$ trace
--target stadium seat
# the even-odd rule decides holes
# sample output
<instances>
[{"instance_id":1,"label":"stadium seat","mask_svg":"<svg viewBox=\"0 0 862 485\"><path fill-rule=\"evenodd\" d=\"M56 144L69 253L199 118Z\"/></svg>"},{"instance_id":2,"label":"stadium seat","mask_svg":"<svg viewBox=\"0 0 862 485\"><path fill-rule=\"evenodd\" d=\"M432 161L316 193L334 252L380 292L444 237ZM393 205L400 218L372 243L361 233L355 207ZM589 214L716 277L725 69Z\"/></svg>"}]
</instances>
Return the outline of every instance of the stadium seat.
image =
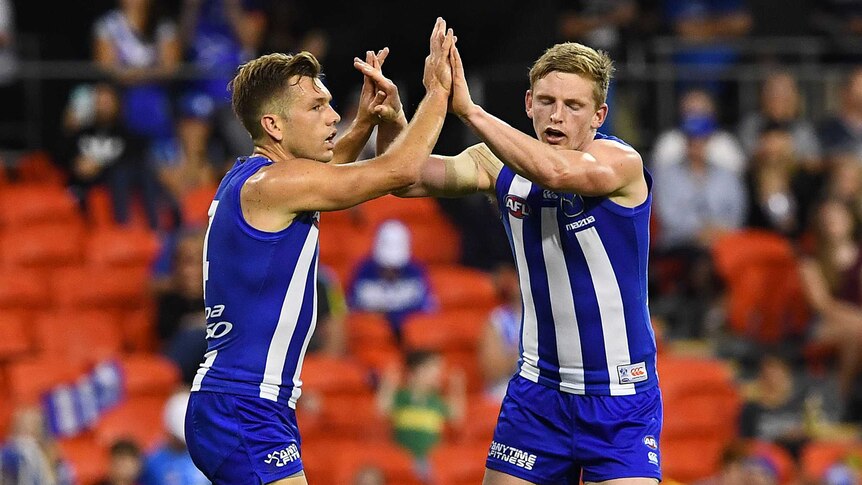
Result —
<instances>
[{"instance_id":1,"label":"stadium seat","mask_svg":"<svg viewBox=\"0 0 862 485\"><path fill-rule=\"evenodd\" d=\"M0 193L0 226L11 227L22 227L36 224L51 223L67 224L71 222L82 221L77 204L71 194L63 186L19 184L6 186Z\"/></svg>"},{"instance_id":2,"label":"stadium seat","mask_svg":"<svg viewBox=\"0 0 862 485\"><path fill-rule=\"evenodd\" d=\"M86 266L79 268L64 268L53 271L51 279L54 300L57 305L63 308L87 308L91 307L112 308L139 308L146 300L148 296L149 274L148 267L119 267L103 268Z\"/></svg>"},{"instance_id":3,"label":"stadium seat","mask_svg":"<svg viewBox=\"0 0 862 485\"><path fill-rule=\"evenodd\" d=\"M208 211L216 193L218 187L213 185L197 187L191 190L183 196L181 203L181 207L183 222L184 226L203 228L207 227L208 223Z\"/></svg>"},{"instance_id":4,"label":"stadium seat","mask_svg":"<svg viewBox=\"0 0 862 485\"><path fill-rule=\"evenodd\" d=\"M321 423L322 427L321 431L335 437L368 441L384 441L390 438L390 425L387 418L378 411L375 396L369 393L355 395L333 396L326 396L322 398Z\"/></svg>"},{"instance_id":5,"label":"stadium seat","mask_svg":"<svg viewBox=\"0 0 862 485\"><path fill-rule=\"evenodd\" d=\"M390 219L399 220L410 226L414 222L422 223L434 219L445 220L435 200L431 198L400 198L389 195L370 200L358 206L361 211L364 222L370 226L375 227L384 221Z\"/></svg>"},{"instance_id":6,"label":"stadium seat","mask_svg":"<svg viewBox=\"0 0 862 485\"><path fill-rule=\"evenodd\" d=\"M59 453L70 465L78 485L93 485L107 476L110 461L109 452L109 447L97 442L90 432L73 438L58 440Z\"/></svg>"},{"instance_id":7,"label":"stadium seat","mask_svg":"<svg viewBox=\"0 0 862 485\"><path fill-rule=\"evenodd\" d=\"M82 310L70 312L46 312L38 314L34 321L36 347L43 353L64 358L68 361L89 365L105 360L118 357L122 350L122 337L114 313L95 310Z\"/></svg>"},{"instance_id":8,"label":"stadium seat","mask_svg":"<svg viewBox=\"0 0 862 485\"><path fill-rule=\"evenodd\" d=\"M428 314L413 314L406 320L402 329L404 346L408 349L419 349L439 351L470 350L476 350L489 314L484 309L474 310L459 309Z\"/></svg>"},{"instance_id":9,"label":"stadium seat","mask_svg":"<svg viewBox=\"0 0 862 485\"><path fill-rule=\"evenodd\" d=\"M376 346L364 345L350 348L350 356L369 371L380 376L389 368L394 365L399 366L403 366L403 355L399 347L394 344Z\"/></svg>"},{"instance_id":10,"label":"stadium seat","mask_svg":"<svg viewBox=\"0 0 862 485\"><path fill-rule=\"evenodd\" d=\"M58 385L74 383L76 379L82 375L85 369L81 366L74 362L70 362L60 356L42 355L42 356L20 359L7 364L6 369L7 382L11 401L17 403L25 403L30 404L38 402L43 393Z\"/></svg>"},{"instance_id":11,"label":"stadium seat","mask_svg":"<svg viewBox=\"0 0 862 485\"><path fill-rule=\"evenodd\" d=\"M454 427L451 434L454 442L462 444L481 444L487 448L492 439L500 409L500 403L488 398L481 391L468 395L466 408L463 422Z\"/></svg>"},{"instance_id":12,"label":"stadium seat","mask_svg":"<svg viewBox=\"0 0 862 485\"><path fill-rule=\"evenodd\" d=\"M372 465L381 469L386 477L386 482L402 485L419 485L423 483L416 474L413 459L409 452L393 443L385 442L375 443L369 447L363 440L354 445L340 451L333 450L331 454L334 471L334 485L351 485L352 478L358 470L367 465Z\"/></svg>"},{"instance_id":13,"label":"stadium seat","mask_svg":"<svg viewBox=\"0 0 862 485\"><path fill-rule=\"evenodd\" d=\"M421 223L413 223L408 226L411 233L411 245L414 259L427 265L454 265L459 262L461 253L460 236L452 224L442 219L431 219Z\"/></svg>"},{"instance_id":14,"label":"stadium seat","mask_svg":"<svg viewBox=\"0 0 862 485\"><path fill-rule=\"evenodd\" d=\"M721 440L712 438L708 437L697 437L669 439L662 437L661 450L662 469L664 474L682 482L688 483L709 477L718 471L720 464L720 458L726 444Z\"/></svg>"},{"instance_id":15,"label":"stadium seat","mask_svg":"<svg viewBox=\"0 0 862 485\"><path fill-rule=\"evenodd\" d=\"M490 439L486 442L474 442L459 444L453 444L443 443L432 451L430 458L434 475L434 484L439 485L473 485L482 483L485 467L485 461L488 455L490 443Z\"/></svg>"},{"instance_id":16,"label":"stadium seat","mask_svg":"<svg viewBox=\"0 0 862 485\"><path fill-rule=\"evenodd\" d=\"M44 309L51 301L51 295L47 281L42 271L31 269L17 268L13 271L7 270L0 270L0 311L7 311L13 309Z\"/></svg>"},{"instance_id":17,"label":"stadium seat","mask_svg":"<svg viewBox=\"0 0 862 485\"><path fill-rule=\"evenodd\" d=\"M437 266L429 268L429 277L432 290L443 310L460 309L479 309L488 311L498 304L497 294L491 277L485 273L478 270L456 266Z\"/></svg>"},{"instance_id":18,"label":"stadium seat","mask_svg":"<svg viewBox=\"0 0 862 485\"><path fill-rule=\"evenodd\" d=\"M33 150L20 156L17 162L18 183L24 185L45 185L59 187L63 187L66 183L66 176L63 171L52 160L50 156L47 152L40 150Z\"/></svg>"},{"instance_id":19,"label":"stadium seat","mask_svg":"<svg viewBox=\"0 0 862 485\"><path fill-rule=\"evenodd\" d=\"M17 227L7 228L0 239L0 253L4 265L8 267L20 267L53 268L71 266L78 264L82 261L83 245L83 227L78 223L58 223L47 225L38 225L31 227Z\"/></svg>"},{"instance_id":20,"label":"stadium seat","mask_svg":"<svg viewBox=\"0 0 862 485\"><path fill-rule=\"evenodd\" d=\"M770 441L759 440L755 440L748 443L749 452L753 455L766 458L775 465L780 484L785 485L789 485L795 483L795 479L799 476L795 460L788 450Z\"/></svg>"},{"instance_id":21,"label":"stadium seat","mask_svg":"<svg viewBox=\"0 0 862 485\"><path fill-rule=\"evenodd\" d=\"M301 376L303 387L321 394L327 397L346 395L369 394L371 390L369 379L362 365L352 360L321 355L307 355L304 361Z\"/></svg>"},{"instance_id":22,"label":"stadium seat","mask_svg":"<svg viewBox=\"0 0 862 485\"><path fill-rule=\"evenodd\" d=\"M27 319L27 313L20 311L5 311L0 311L0 362L12 360L26 354L32 350L31 338L28 332L29 323Z\"/></svg>"},{"instance_id":23,"label":"stadium seat","mask_svg":"<svg viewBox=\"0 0 862 485\"><path fill-rule=\"evenodd\" d=\"M120 438L130 438L140 444L145 451L152 451L165 437L163 414L167 395L160 396L131 396L117 407L106 412L104 416L99 420L94 431L98 443L107 447Z\"/></svg>"},{"instance_id":24,"label":"stadium seat","mask_svg":"<svg viewBox=\"0 0 862 485\"><path fill-rule=\"evenodd\" d=\"M86 261L90 264L96 266L134 266L141 267L150 265L157 257L161 244L156 234L150 230L142 229L126 229L118 227L105 227L95 229L87 235L85 246Z\"/></svg>"},{"instance_id":25,"label":"stadium seat","mask_svg":"<svg viewBox=\"0 0 862 485\"><path fill-rule=\"evenodd\" d=\"M355 349L368 346L369 347L387 346L395 344L395 338L391 326L385 317L380 314L359 312L355 312L348 315L345 323L347 334L348 348Z\"/></svg>"},{"instance_id":26,"label":"stadium seat","mask_svg":"<svg viewBox=\"0 0 862 485\"><path fill-rule=\"evenodd\" d=\"M155 321L154 313L150 306L145 304L142 308L130 311L123 311L120 326L125 350L129 352L137 352L142 353L155 352L158 344L155 329Z\"/></svg>"},{"instance_id":27,"label":"stadium seat","mask_svg":"<svg viewBox=\"0 0 862 485\"><path fill-rule=\"evenodd\" d=\"M360 261L371 253L373 234L367 227L350 224L343 224L335 222L329 223L321 222L322 228L319 241L320 261L336 270L343 285L347 285L349 277L343 278L344 276L351 275ZM344 268L347 274L342 274L339 268Z\"/></svg>"},{"instance_id":28,"label":"stadium seat","mask_svg":"<svg viewBox=\"0 0 862 485\"><path fill-rule=\"evenodd\" d=\"M176 365L170 360L158 354L140 354L130 354L122 356L120 360L121 369L125 378L126 391L129 396L138 397L166 396L175 391L180 382L180 372Z\"/></svg>"},{"instance_id":29,"label":"stadium seat","mask_svg":"<svg viewBox=\"0 0 862 485\"><path fill-rule=\"evenodd\" d=\"M728 286L729 298L727 307L730 328L737 336L751 339L764 344L775 344L790 337L804 335L810 316L798 271L798 264L791 243L780 235L760 230L745 230L726 235L718 239L713 246L713 257L717 271Z\"/></svg>"},{"instance_id":30,"label":"stadium seat","mask_svg":"<svg viewBox=\"0 0 862 485\"><path fill-rule=\"evenodd\" d=\"M113 207L113 202L110 193L103 187L92 187L86 196L87 212L87 218L92 227L114 227L119 225L114 218ZM138 198L132 198L129 216L129 220L126 226L132 228L144 230L149 229L149 227L143 207Z\"/></svg>"},{"instance_id":31,"label":"stadium seat","mask_svg":"<svg viewBox=\"0 0 862 485\"><path fill-rule=\"evenodd\" d=\"M824 475L830 466L845 459L852 454L862 458L862 442L854 441L812 441L805 445L801 453L800 461L803 477L814 482L818 482L823 479Z\"/></svg>"}]
</instances>

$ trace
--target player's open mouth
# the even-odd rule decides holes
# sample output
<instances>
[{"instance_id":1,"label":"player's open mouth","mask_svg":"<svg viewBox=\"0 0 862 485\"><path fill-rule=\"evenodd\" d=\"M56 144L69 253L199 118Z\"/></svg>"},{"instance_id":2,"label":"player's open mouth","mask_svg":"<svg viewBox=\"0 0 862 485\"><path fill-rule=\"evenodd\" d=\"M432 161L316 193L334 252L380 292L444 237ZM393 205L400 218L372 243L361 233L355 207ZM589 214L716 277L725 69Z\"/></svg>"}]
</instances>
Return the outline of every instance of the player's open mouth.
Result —
<instances>
[{"instance_id":1,"label":"player's open mouth","mask_svg":"<svg viewBox=\"0 0 862 485\"><path fill-rule=\"evenodd\" d=\"M546 141L550 144L556 144L561 143L566 136L564 132L551 128L547 128L544 132L544 136Z\"/></svg>"},{"instance_id":2,"label":"player's open mouth","mask_svg":"<svg viewBox=\"0 0 862 485\"><path fill-rule=\"evenodd\" d=\"M337 134L337 131L333 131L330 136L328 136L325 140L326 143L330 145L332 145L334 144L334 140Z\"/></svg>"}]
</instances>

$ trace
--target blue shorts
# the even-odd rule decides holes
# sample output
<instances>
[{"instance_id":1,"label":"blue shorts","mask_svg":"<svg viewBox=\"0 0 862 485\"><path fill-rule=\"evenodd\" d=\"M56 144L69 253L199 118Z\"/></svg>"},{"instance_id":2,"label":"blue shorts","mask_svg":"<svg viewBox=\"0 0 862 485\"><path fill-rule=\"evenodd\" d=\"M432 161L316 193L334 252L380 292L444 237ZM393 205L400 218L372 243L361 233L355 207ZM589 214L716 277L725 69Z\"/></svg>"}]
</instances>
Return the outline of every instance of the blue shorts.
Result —
<instances>
[{"instance_id":1,"label":"blue shorts","mask_svg":"<svg viewBox=\"0 0 862 485\"><path fill-rule=\"evenodd\" d=\"M631 396L592 396L571 394L547 387L516 375L510 382L501 410L486 464L488 468L542 485L577 485L583 470L583 481L599 482L612 479L641 477L661 479L659 441L662 423L662 404L660 391L658 387Z\"/></svg>"},{"instance_id":2,"label":"blue shorts","mask_svg":"<svg viewBox=\"0 0 862 485\"><path fill-rule=\"evenodd\" d=\"M300 457L300 439L294 410L286 404L258 398L202 391L192 392L186 414L185 430L188 449L194 463L214 485L253 484L268 483L294 475L303 469Z\"/></svg>"}]
</instances>

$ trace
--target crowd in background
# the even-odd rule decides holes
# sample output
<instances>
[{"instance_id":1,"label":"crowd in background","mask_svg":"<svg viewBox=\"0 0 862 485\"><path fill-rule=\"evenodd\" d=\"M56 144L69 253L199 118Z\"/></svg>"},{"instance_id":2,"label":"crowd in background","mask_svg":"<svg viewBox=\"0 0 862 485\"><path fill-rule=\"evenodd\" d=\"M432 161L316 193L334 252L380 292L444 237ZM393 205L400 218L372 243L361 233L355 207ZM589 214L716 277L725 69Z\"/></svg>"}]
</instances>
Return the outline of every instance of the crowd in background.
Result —
<instances>
[{"instance_id":1,"label":"crowd in background","mask_svg":"<svg viewBox=\"0 0 862 485\"><path fill-rule=\"evenodd\" d=\"M324 15L303 2L274 0L101 1L76 12L84 39L70 39L66 47L46 32L42 49L48 57L92 62L91 77L62 82L62 95L37 107L25 105L24 64L50 58L29 56L16 49L16 37L37 31L31 6L0 0L0 100L4 127L23 120L23 112L43 109L42 146L22 146L22 139L3 132L0 159L14 179L17 153L36 150L48 151L85 214L96 190L107 191L117 224L133 224L136 217L159 236L163 248L151 274L156 306L154 328L161 352L177 364L184 382L190 383L206 349L200 264L206 216L185 214L184 201L201 190L210 190L238 156L250 153L251 143L231 111L227 86L237 65L261 53L310 51L323 61L327 84L347 129L361 78L349 61L366 49L393 48L383 70L400 85L408 111L415 107L424 39L416 35L441 9L458 32L466 68L487 110L528 131L522 103L529 63L556 41L579 41L610 52L622 75L609 94L610 114L604 130L628 140L640 150L653 181L650 307L661 346L695 348L734 363L744 401L737 425L738 436L776 443L796 459L806 443L822 436L820 424L860 426L862 415L862 3L853 1L625 0L450 2L411 5L409 15L399 3L334 2ZM380 225L370 253L344 277L321 267L318 330L309 351L338 356L346 353L346 315L358 311L384 314L398 343L407 316L438 311L426 269L411 256L411 234L405 225L393 219ZM723 237L749 229L765 230L787 242L797 264L801 300L808 310L804 324L765 341L729 326L728 279L714 257ZM494 280L501 304L487 315L477 356L487 398L500 399L517 360L520 314L518 282L496 209L482 196L438 202L460 234L461 264L483 270ZM457 426L465 411L464 376L451 370L444 374L438 355L408 352L403 366L375 374L378 411L393 423L394 439L415 455L421 476L433 476L427 457L447 426ZM104 484L200 483L182 457L182 434L177 430L164 447L143 457L139 443L120 441L111 447L111 475ZM0 470L33 469L32 483L67 483L33 411L20 412L4 447ZM661 54L644 48L656 36L668 36L677 42L667 61L682 74L672 83L674 123L661 127L652 88L630 81L639 61L657 62ZM816 39L825 46L814 61L821 69L839 73L836 85L814 84L787 55L793 46L766 53L746 48L746 40L779 36ZM724 452L720 475L700 484L777 483L775 464L734 446ZM822 484L859 484L860 462L849 458L836 464ZM439 141L439 152L454 153L474 142L458 123L449 123ZM757 67L757 101L741 108L743 78L734 67ZM372 468L360 472L356 484L384 483L379 471ZM166 429L176 431L176 400L165 413ZM169 482L152 477L155 472L185 479ZM420 427L403 416L427 416Z\"/></svg>"}]
</instances>

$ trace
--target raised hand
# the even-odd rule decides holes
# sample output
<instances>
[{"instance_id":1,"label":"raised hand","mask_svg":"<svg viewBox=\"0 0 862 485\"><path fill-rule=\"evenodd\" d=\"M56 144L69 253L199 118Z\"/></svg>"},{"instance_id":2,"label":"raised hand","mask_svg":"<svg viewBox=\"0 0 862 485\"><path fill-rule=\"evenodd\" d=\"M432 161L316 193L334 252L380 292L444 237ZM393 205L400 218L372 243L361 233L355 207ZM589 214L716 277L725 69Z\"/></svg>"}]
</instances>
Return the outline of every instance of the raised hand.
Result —
<instances>
[{"instance_id":1,"label":"raised hand","mask_svg":"<svg viewBox=\"0 0 862 485\"><path fill-rule=\"evenodd\" d=\"M402 115L402 105L397 86L382 74L382 66L389 53L389 48L387 47L375 54L371 51L367 51L365 62L354 57L354 66L365 75L359 101L359 112L356 117L363 116L377 120L390 122L395 121Z\"/></svg>"},{"instance_id":2,"label":"raised hand","mask_svg":"<svg viewBox=\"0 0 862 485\"><path fill-rule=\"evenodd\" d=\"M452 66L453 77L449 108L450 112L459 116L465 115L474 105L470 95L462 61L457 47L454 43L450 51L450 62Z\"/></svg>"},{"instance_id":3,"label":"raised hand","mask_svg":"<svg viewBox=\"0 0 862 485\"><path fill-rule=\"evenodd\" d=\"M452 83L452 71L449 57L449 53L455 42L455 37L452 29L447 30L445 20L438 17L430 38L430 54L426 57L423 78L423 84L428 91L436 89L441 89L446 93L450 92Z\"/></svg>"}]
</instances>

